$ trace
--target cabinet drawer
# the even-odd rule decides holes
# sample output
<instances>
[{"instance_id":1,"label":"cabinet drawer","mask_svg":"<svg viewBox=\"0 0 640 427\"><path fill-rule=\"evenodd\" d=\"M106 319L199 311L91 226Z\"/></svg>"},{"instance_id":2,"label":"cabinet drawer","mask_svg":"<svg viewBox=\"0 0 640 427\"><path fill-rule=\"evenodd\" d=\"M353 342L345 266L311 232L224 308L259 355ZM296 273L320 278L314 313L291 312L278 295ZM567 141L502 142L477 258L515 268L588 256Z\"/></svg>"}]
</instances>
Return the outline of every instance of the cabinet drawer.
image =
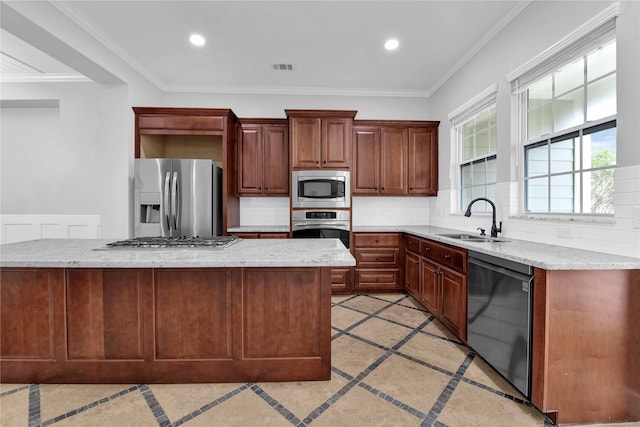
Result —
<instances>
[{"instance_id":1,"label":"cabinet drawer","mask_svg":"<svg viewBox=\"0 0 640 427\"><path fill-rule=\"evenodd\" d=\"M355 287L357 289L362 289L366 288L371 289L378 289L397 288L399 285L399 270L378 270L369 269L365 270L356 270Z\"/></svg>"},{"instance_id":2,"label":"cabinet drawer","mask_svg":"<svg viewBox=\"0 0 640 427\"><path fill-rule=\"evenodd\" d=\"M429 259L462 272L466 272L467 266L466 251L428 240L423 240L421 244L421 255Z\"/></svg>"},{"instance_id":3,"label":"cabinet drawer","mask_svg":"<svg viewBox=\"0 0 640 427\"><path fill-rule=\"evenodd\" d=\"M394 247L399 248L401 241L401 235L396 233L354 233L354 247Z\"/></svg>"},{"instance_id":4,"label":"cabinet drawer","mask_svg":"<svg viewBox=\"0 0 640 427\"><path fill-rule=\"evenodd\" d=\"M409 235L405 236L405 250L416 254L420 254L420 245L421 239L417 238L418 237L408 236Z\"/></svg>"},{"instance_id":5,"label":"cabinet drawer","mask_svg":"<svg viewBox=\"0 0 640 427\"><path fill-rule=\"evenodd\" d=\"M358 266L365 266L369 265L394 267L398 266L398 257L399 249L381 249L379 250L366 248L368 249L355 249L355 256Z\"/></svg>"},{"instance_id":6,"label":"cabinet drawer","mask_svg":"<svg viewBox=\"0 0 640 427\"><path fill-rule=\"evenodd\" d=\"M199 130L223 130L224 118L220 117L193 116L151 115L140 115L138 118L138 125L141 130L146 129Z\"/></svg>"}]
</instances>

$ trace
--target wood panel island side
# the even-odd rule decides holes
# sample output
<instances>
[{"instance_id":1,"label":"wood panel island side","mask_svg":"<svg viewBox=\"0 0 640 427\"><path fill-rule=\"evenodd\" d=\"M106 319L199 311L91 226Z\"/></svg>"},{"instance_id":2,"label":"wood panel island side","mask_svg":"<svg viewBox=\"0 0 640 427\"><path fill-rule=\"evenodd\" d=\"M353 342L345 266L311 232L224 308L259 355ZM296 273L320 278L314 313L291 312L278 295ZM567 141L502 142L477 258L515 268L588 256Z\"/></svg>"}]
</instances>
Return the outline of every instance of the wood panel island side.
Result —
<instances>
[{"instance_id":1,"label":"wood panel island side","mask_svg":"<svg viewBox=\"0 0 640 427\"><path fill-rule=\"evenodd\" d=\"M331 372L331 331L330 326L331 267L355 265L355 260L338 239L283 239L279 240L243 240L222 251L201 249L127 250L100 250L108 241L92 240L41 240L3 245L0 249L0 381L7 383L170 383L329 380Z\"/></svg>"}]
</instances>

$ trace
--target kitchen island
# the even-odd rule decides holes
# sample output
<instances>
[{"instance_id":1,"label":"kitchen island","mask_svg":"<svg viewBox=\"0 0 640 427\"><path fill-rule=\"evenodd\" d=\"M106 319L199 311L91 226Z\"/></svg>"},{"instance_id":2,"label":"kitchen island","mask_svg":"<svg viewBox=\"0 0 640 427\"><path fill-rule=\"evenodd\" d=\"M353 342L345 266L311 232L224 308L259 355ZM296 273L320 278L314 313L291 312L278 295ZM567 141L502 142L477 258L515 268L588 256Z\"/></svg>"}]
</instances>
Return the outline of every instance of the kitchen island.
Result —
<instances>
[{"instance_id":1,"label":"kitchen island","mask_svg":"<svg viewBox=\"0 0 640 427\"><path fill-rule=\"evenodd\" d=\"M355 260L338 239L283 239L279 240L243 240L223 250L207 249L105 249L106 240L40 240L0 246L1 331L0 380L5 383L166 383L329 380L331 371L330 325L331 267L355 265Z\"/></svg>"}]
</instances>

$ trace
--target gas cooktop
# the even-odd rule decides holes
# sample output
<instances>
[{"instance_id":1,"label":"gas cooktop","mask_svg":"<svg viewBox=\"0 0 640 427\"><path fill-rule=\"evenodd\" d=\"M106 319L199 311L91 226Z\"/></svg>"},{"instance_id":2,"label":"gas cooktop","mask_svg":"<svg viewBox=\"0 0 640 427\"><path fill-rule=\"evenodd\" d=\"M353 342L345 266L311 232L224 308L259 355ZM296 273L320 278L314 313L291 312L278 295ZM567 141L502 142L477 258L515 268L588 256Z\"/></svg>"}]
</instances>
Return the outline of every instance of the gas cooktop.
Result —
<instances>
[{"instance_id":1,"label":"gas cooktop","mask_svg":"<svg viewBox=\"0 0 640 427\"><path fill-rule=\"evenodd\" d=\"M108 249L162 249L169 248L190 249L194 248L201 249L224 249L230 246L240 240L240 238L233 236L194 237L139 237L105 244Z\"/></svg>"}]
</instances>

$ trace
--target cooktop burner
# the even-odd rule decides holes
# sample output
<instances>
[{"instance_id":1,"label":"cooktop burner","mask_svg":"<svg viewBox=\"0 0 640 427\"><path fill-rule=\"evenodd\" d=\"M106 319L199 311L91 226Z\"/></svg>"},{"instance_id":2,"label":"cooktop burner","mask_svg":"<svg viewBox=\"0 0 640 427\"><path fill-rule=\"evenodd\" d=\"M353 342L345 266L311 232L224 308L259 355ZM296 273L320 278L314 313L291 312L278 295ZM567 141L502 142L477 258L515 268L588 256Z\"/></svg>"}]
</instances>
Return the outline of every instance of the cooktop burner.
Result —
<instances>
[{"instance_id":1,"label":"cooktop burner","mask_svg":"<svg viewBox=\"0 0 640 427\"><path fill-rule=\"evenodd\" d=\"M240 238L233 236L194 237L141 237L113 242L106 244L107 248L114 249L127 249L138 248L142 249L167 248L197 248L224 249L230 246L240 240Z\"/></svg>"}]
</instances>

